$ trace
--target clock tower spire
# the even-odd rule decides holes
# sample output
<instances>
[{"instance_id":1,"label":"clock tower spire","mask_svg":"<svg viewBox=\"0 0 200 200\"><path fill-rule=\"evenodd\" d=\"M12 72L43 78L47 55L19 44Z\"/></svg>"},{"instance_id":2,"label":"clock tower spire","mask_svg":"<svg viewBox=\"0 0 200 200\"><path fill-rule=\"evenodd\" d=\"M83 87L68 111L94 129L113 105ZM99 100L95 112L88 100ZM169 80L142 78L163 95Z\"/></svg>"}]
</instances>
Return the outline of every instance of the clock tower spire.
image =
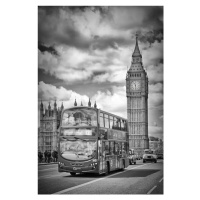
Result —
<instances>
[{"instance_id":1,"label":"clock tower spire","mask_svg":"<svg viewBox=\"0 0 200 200\"><path fill-rule=\"evenodd\" d=\"M140 53L139 47L138 44L138 36L136 33L136 42L135 49L132 55L132 57L142 57Z\"/></svg>"},{"instance_id":2,"label":"clock tower spire","mask_svg":"<svg viewBox=\"0 0 200 200\"><path fill-rule=\"evenodd\" d=\"M138 154L142 155L144 150L149 148L148 129L148 79L147 74L143 67L142 58L142 56L139 49L138 40L138 36L136 33L136 40L134 52L133 51L131 65L128 71L127 70L126 83L127 108L128 127L129 133L129 148L134 150L139 153Z\"/></svg>"}]
</instances>

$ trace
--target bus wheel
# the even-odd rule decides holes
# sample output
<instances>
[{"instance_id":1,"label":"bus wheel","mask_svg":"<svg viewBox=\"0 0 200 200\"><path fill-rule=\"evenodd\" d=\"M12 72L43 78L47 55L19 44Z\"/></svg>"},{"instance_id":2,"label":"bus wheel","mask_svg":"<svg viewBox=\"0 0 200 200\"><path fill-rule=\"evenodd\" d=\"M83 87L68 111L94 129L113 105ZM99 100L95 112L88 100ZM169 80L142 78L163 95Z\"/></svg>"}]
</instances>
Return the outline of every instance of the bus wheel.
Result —
<instances>
[{"instance_id":1,"label":"bus wheel","mask_svg":"<svg viewBox=\"0 0 200 200\"><path fill-rule=\"evenodd\" d=\"M74 172L70 172L71 175L74 176L77 174Z\"/></svg>"}]
</instances>

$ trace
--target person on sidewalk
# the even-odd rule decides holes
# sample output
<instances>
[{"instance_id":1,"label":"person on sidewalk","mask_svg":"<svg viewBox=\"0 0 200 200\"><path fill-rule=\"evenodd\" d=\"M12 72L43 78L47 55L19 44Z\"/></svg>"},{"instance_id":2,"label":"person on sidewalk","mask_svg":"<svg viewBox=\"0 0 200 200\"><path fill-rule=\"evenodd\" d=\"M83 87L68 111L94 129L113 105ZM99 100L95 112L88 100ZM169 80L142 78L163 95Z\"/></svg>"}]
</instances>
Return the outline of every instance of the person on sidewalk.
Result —
<instances>
[{"instance_id":1,"label":"person on sidewalk","mask_svg":"<svg viewBox=\"0 0 200 200\"><path fill-rule=\"evenodd\" d=\"M49 161L48 160L47 158L49 157L47 155L48 153L46 149L44 153L45 158L45 162Z\"/></svg>"},{"instance_id":2,"label":"person on sidewalk","mask_svg":"<svg viewBox=\"0 0 200 200\"><path fill-rule=\"evenodd\" d=\"M51 152L49 150L47 154L48 162L49 164L51 161Z\"/></svg>"}]
</instances>

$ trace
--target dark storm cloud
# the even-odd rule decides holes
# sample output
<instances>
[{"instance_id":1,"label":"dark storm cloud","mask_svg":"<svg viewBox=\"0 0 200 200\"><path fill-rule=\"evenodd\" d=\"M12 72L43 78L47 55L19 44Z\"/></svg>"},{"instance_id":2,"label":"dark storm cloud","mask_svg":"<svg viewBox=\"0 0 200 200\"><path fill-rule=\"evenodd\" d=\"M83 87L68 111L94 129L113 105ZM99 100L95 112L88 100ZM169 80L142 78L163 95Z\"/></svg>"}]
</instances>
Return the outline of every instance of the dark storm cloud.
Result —
<instances>
[{"instance_id":1,"label":"dark storm cloud","mask_svg":"<svg viewBox=\"0 0 200 200\"><path fill-rule=\"evenodd\" d=\"M160 29L163 25L163 7L161 6L148 6L150 7L145 7L145 8L148 13L143 21L143 25L144 27L149 26L153 26L155 30L156 29Z\"/></svg>"},{"instance_id":2,"label":"dark storm cloud","mask_svg":"<svg viewBox=\"0 0 200 200\"><path fill-rule=\"evenodd\" d=\"M43 69L38 68L38 83L41 81L45 80L45 83L50 84L56 85L60 85L63 84L64 81L59 79L47 72Z\"/></svg>"},{"instance_id":3,"label":"dark storm cloud","mask_svg":"<svg viewBox=\"0 0 200 200\"><path fill-rule=\"evenodd\" d=\"M58 53L55 48L51 46L49 47L39 42L38 43L38 48L41 52L45 52L46 51L52 54L57 55L58 55Z\"/></svg>"},{"instance_id":4,"label":"dark storm cloud","mask_svg":"<svg viewBox=\"0 0 200 200\"><path fill-rule=\"evenodd\" d=\"M74 12L74 13L82 11L80 12L87 12L85 11L90 10L95 13L98 12L99 12L102 18L107 18L108 16L111 17L111 15L109 15L109 7L107 6L71 6L67 7L63 7L61 8L65 10L66 8Z\"/></svg>"},{"instance_id":5,"label":"dark storm cloud","mask_svg":"<svg viewBox=\"0 0 200 200\"><path fill-rule=\"evenodd\" d=\"M145 7L148 13L143 21L142 27L149 27L150 30L146 32L142 32L140 29L138 32L138 39L142 42L146 43L146 42L150 43L150 45L156 41L161 42L163 39L163 7L153 7L149 6L151 7Z\"/></svg>"},{"instance_id":6,"label":"dark storm cloud","mask_svg":"<svg viewBox=\"0 0 200 200\"><path fill-rule=\"evenodd\" d=\"M38 37L39 41L43 42L51 46L54 44L65 44L69 46L73 46L77 48L84 49L88 49L90 48L103 50L109 47L113 48L118 49L118 46L123 46L129 45L131 40L135 33L135 27L140 33L139 41L153 43L155 40L160 41L163 39L163 35L162 26L163 26L162 17L163 7L89 7L81 6L77 7L71 6L73 7L38 7ZM103 22L109 26L113 28L113 31L122 30L126 31L128 30L132 30L132 35L128 36L128 38L122 35L118 36L113 36L111 31L107 36L95 35L89 35L86 37L82 30L78 26L73 16L78 16L84 18L84 14L91 11L96 14L100 14L100 18L99 25ZM127 13L127 19L123 23L123 19L119 24L114 18L120 14L120 9L127 10L131 16L133 12L142 13L145 15L142 20L130 20ZM140 32L144 27L150 29L146 33Z\"/></svg>"},{"instance_id":7,"label":"dark storm cloud","mask_svg":"<svg viewBox=\"0 0 200 200\"><path fill-rule=\"evenodd\" d=\"M60 19L60 15L59 13L62 8L63 7L39 7L38 14L38 40L50 46L54 44L66 44L70 46L76 46L82 48L89 48L88 39L83 36L76 28L73 21L67 18L62 20Z\"/></svg>"},{"instance_id":8,"label":"dark storm cloud","mask_svg":"<svg viewBox=\"0 0 200 200\"><path fill-rule=\"evenodd\" d=\"M154 30L146 32L143 32L143 33L140 31L136 32L138 33L138 38L140 42L144 43L148 42L150 45L156 41L161 42L163 39L163 29L158 29L160 30ZM133 32L132 38L136 37L135 36L135 35Z\"/></svg>"},{"instance_id":9,"label":"dark storm cloud","mask_svg":"<svg viewBox=\"0 0 200 200\"><path fill-rule=\"evenodd\" d=\"M119 29L128 30L132 30L135 28L139 29L137 30L142 30L144 27L145 29L147 28L150 30L154 30L161 29L163 26L163 7L157 6L129 6L123 7L109 7L111 12L111 10L118 10L113 14L117 16L117 14L122 17L122 19L114 17L114 16L112 17L117 19L120 21L115 21L115 23L113 26L117 27ZM124 15L119 15L122 13ZM120 22L121 19L121 24Z\"/></svg>"}]
</instances>

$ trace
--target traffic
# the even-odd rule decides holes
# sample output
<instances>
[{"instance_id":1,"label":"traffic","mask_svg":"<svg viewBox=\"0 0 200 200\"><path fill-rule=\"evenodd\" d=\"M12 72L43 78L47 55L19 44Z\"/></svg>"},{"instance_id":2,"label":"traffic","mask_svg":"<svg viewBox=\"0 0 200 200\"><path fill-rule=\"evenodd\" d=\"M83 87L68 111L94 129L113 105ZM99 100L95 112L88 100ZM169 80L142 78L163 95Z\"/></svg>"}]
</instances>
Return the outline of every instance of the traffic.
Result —
<instances>
[{"instance_id":1,"label":"traffic","mask_svg":"<svg viewBox=\"0 0 200 200\"><path fill-rule=\"evenodd\" d=\"M112 171L119 170L123 170L130 165L136 165L137 161L143 159L143 163L148 162L157 162L157 157L152 150L146 148L141 156L133 149L129 149L127 124L127 120L123 118L95 108L80 106L82 107L75 107L64 110L61 117L61 122L58 145L58 172L66 172L74 176L78 173L90 173L107 175Z\"/></svg>"}]
</instances>

